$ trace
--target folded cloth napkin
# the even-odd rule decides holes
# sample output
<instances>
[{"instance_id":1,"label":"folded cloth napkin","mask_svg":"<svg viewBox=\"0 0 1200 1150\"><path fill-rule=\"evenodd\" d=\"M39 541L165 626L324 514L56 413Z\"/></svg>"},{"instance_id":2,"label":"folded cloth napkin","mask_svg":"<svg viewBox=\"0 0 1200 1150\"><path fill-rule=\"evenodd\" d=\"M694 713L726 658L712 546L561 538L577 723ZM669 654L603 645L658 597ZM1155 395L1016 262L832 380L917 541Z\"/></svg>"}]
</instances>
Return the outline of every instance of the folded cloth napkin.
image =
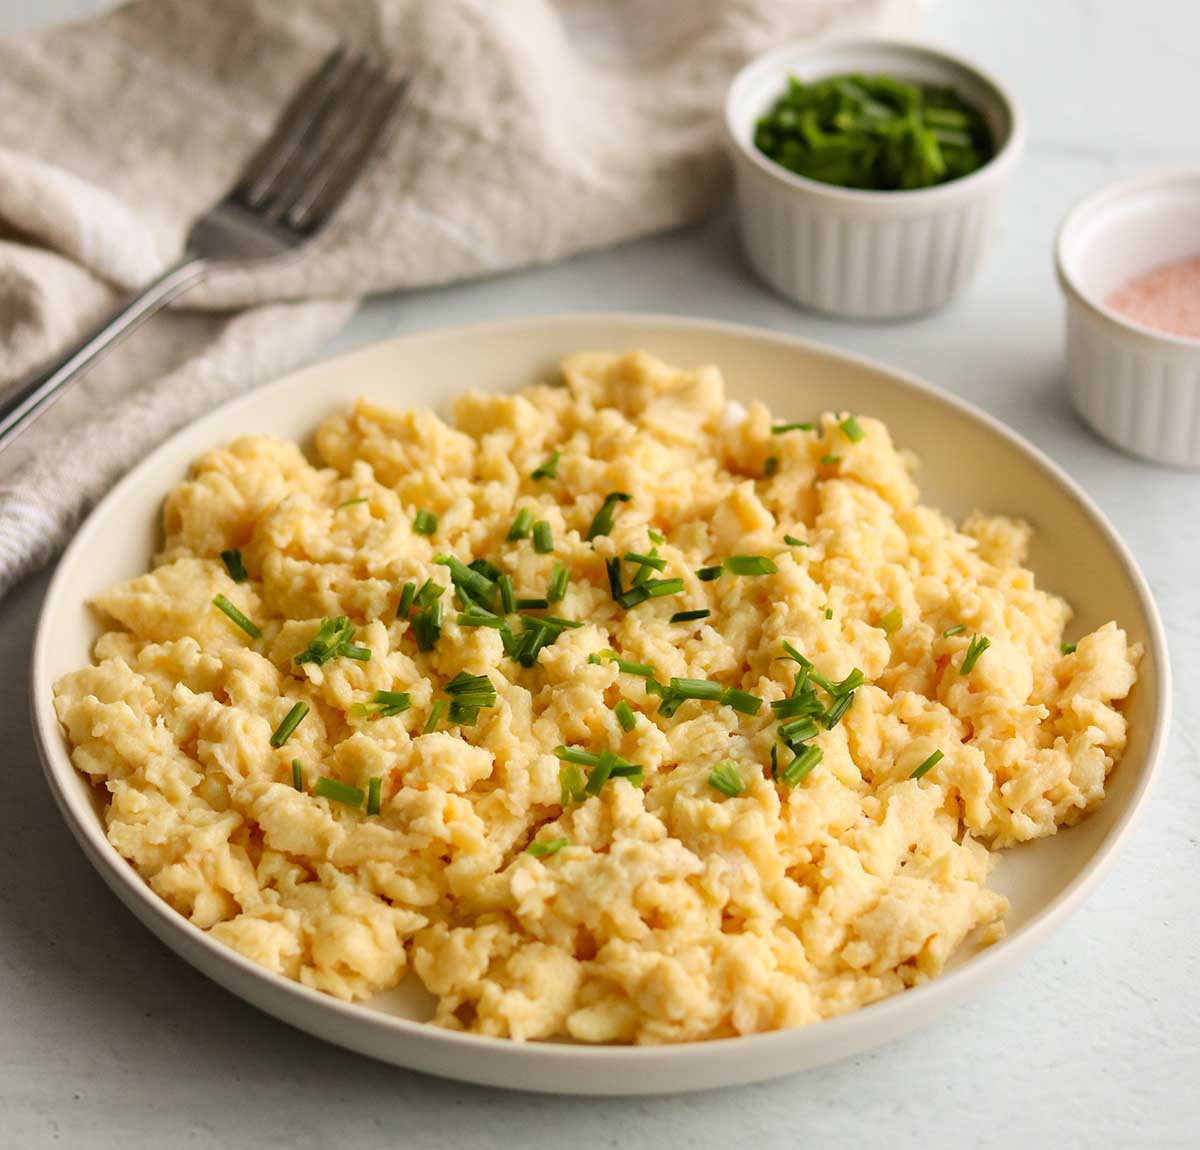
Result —
<instances>
[{"instance_id":1,"label":"folded cloth napkin","mask_svg":"<svg viewBox=\"0 0 1200 1150\"><path fill-rule=\"evenodd\" d=\"M719 108L731 73L750 56L784 40L840 33L905 31L915 21L915 0L221 0L142 0L80 24L35 32L0 44L0 388L55 352L178 255L191 220L224 192L297 87L337 42L370 45L410 80L409 97L388 145L324 232L300 258L217 273L107 356L0 458L0 594L55 554L85 510L126 470L176 427L308 356L348 318L361 294L437 283L539 263L693 220L712 208L726 191Z\"/></svg>"}]
</instances>

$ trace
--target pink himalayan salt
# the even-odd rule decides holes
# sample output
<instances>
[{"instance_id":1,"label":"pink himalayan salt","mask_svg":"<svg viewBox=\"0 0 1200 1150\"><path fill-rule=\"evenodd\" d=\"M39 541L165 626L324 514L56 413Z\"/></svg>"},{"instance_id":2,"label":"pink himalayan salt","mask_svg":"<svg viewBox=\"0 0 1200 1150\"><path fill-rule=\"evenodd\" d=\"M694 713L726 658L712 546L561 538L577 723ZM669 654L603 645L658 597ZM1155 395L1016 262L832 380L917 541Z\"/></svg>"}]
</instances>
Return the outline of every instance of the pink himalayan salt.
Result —
<instances>
[{"instance_id":1,"label":"pink himalayan salt","mask_svg":"<svg viewBox=\"0 0 1200 1150\"><path fill-rule=\"evenodd\" d=\"M1160 266L1126 284L1111 295L1106 302L1108 307L1122 316L1143 326L1189 338L1200 339L1200 256Z\"/></svg>"}]
</instances>

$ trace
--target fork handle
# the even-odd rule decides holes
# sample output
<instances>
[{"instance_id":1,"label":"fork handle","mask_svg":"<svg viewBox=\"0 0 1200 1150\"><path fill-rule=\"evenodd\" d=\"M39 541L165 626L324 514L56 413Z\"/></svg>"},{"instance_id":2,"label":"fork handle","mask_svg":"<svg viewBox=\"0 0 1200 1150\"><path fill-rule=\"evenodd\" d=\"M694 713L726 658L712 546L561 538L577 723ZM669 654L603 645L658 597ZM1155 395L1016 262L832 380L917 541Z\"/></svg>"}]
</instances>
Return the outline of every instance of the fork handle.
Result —
<instances>
[{"instance_id":1,"label":"fork handle","mask_svg":"<svg viewBox=\"0 0 1200 1150\"><path fill-rule=\"evenodd\" d=\"M178 295L199 281L206 269L202 258L189 254L124 303L100 325L48 367L39 368L16 383L0 396L0 452L6 447L39 415L47 409L92 362Z\"/></svg>"}]
</instances>

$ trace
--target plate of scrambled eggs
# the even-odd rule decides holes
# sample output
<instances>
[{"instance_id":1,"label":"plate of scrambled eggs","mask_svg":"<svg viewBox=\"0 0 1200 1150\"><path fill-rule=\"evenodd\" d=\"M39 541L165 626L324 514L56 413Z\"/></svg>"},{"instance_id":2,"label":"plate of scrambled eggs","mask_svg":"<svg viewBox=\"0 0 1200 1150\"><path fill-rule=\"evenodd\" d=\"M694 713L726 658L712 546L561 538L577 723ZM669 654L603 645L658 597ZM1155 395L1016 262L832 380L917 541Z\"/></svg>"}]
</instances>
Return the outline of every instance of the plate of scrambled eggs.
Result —
<instances>
[{"instance_id":1,"label":"plate of scrambled eggs","mask_svg":"<svg viewBox=\"0 0 1200 1150\"><path fill-rule=\"evenodd\" d=\"M992 420L916 381L857 358L782 336L690 320L591 316L532 319L396 339L304 370L210 414L154 453L99 505L66 553L47 597L35 647L32 704L47 777L76 837L120 898L185 959L251 1002L317 1035L404 1066L485 1083L569 1092L652 1092L744 1082L842 1057L927 1020L1044 938L1098 878L1144 795L1166 734L1169 674L1160 622L1140 572L1099 512L1053 465Z\"/></svg>"}]
</instances>

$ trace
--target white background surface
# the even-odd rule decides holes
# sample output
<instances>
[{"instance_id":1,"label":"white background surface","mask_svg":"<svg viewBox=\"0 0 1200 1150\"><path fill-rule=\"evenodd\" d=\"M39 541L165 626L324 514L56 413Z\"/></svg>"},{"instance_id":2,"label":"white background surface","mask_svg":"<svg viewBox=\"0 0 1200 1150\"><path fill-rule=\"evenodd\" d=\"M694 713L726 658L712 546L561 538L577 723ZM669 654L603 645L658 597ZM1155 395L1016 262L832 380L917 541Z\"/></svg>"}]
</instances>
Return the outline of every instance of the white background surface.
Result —
<instances>
[{"instance_id":1,"label":"white background surface","mask_svg":"<svg viewBox=\"0 0 1200 1150\"><path fill-rule=\"evenodd\" d=\"M1027 105L1032 142L1006 209L1002 238L970 293L941 315L892 327L841 324L798 313L750 280L727 212L701 227L553 267L460 287L371 301L328 351L401 332L506 315L581 309L668 311L749 322L835 343L908 368L1000 417L1056 458L1098 500L1143 564L1167 623L1177 684L1176 722L1165 771L1116 868L1082 912L1032 959L972 1003L902 1041L851 1061L758 1086L673 1098L585 1100L504 1093L425 1078L342 1052L269 1019L210 984L164 949L116 902L68 835L42 782L26 714L25 667L46 578L29 579L0 606L0 765L0 1147L399 1147L437 1150L686 1147L986 1147L1200 1147L1200 699L1200 475L1157 469L1117 454L1094 439L1071 412L1060 377L1061 311L1049 258L1054 227L1073 200L1112 178L1157 166L1199 163L1200 4L1187 0L942 0L926 23L930 39L974 56L1010 84ZM89 10L96 0L0 0L0 35L30 23Z\"/></svg>"}]
</instances>

